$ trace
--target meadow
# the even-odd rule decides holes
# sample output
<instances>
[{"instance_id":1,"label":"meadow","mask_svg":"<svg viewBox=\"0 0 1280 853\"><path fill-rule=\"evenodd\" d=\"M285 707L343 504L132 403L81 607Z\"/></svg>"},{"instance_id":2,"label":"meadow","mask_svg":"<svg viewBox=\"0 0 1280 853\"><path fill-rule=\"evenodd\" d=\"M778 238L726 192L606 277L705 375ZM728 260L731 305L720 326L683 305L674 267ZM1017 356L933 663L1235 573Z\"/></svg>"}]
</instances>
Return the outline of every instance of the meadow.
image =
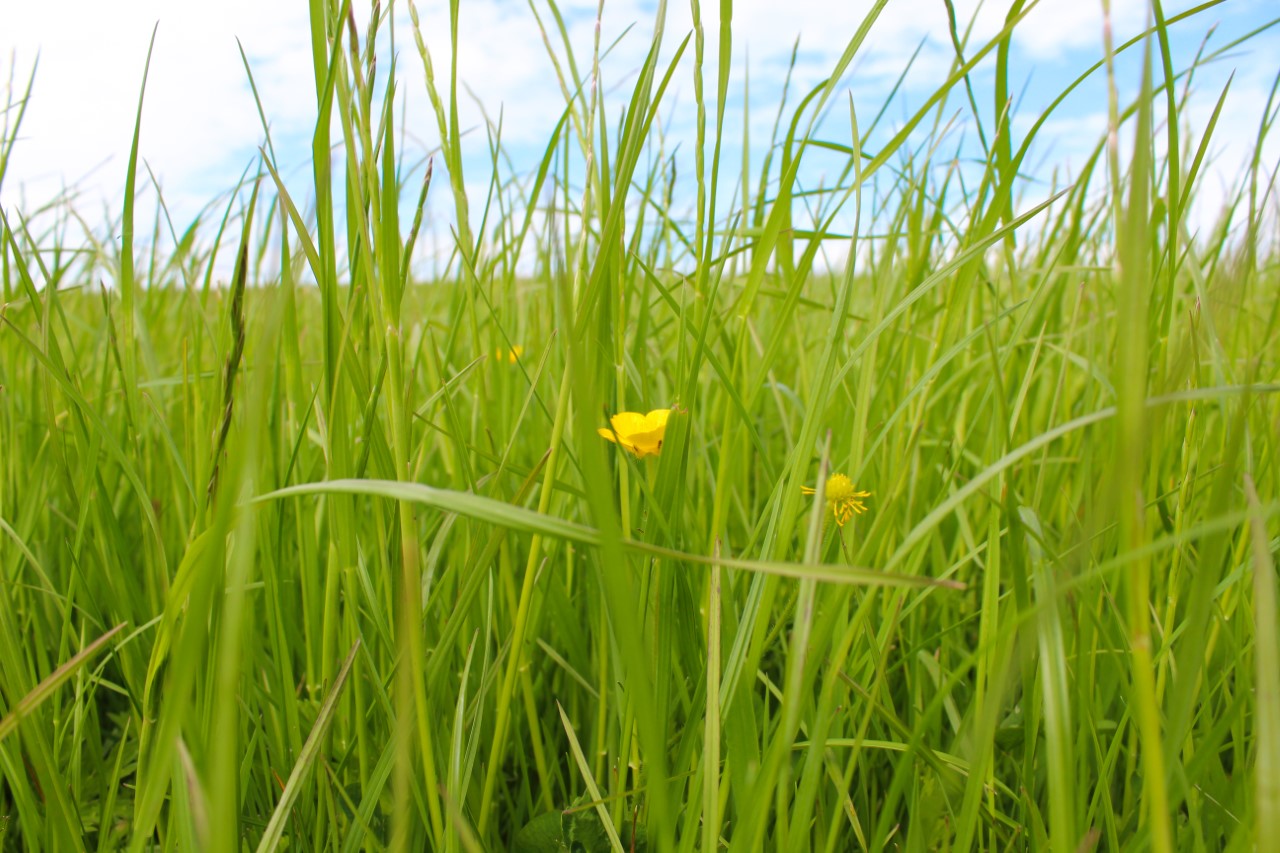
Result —
<instances>
[{"instance_id":1,"label":"meadow","mask_svg":"<svg viewBox=\"0 0 1280 853\"><path fill-rule=\"evenodd\" d=\"M496 123L472 133L458 124L462 81L412 30L396 29L397 66L388 72L389 7L359 22L346 1L310 0L317 113L306 193L282 179L263 110L263 154L238 187L189 224L140 209L144 90L114 240L93 229L67 199L1 212L0 245L0 848L5 850L420 851L1252 851L1280 839L1280 651L1276 597L1280 471L1280 261L1272 166L1262 156L1278 105L1267 102L1246 164L1208 227L1192 224L1228 92L1199 87L1196 72L1248 49L1250 35L1184 55L1170 48L1173 28L1208 32L1216 1L1168 19L1156 1L1149 28L1123 41L1099 32L1100 61L1061 89L1104 80L1111 128L1070 175L1027 158L1055 107L1015 124L1009 53L1025 4L987 41L954 23L955 61L929 98L855 104L844 84L886 1L875 2L824 84L779 102L770 139L725 122L735 50L729 0L714 9L719 49L706 50L698 0L693 34L666 32L664 6L627 37L653 40L645 62L622 81L597 79L604 44L571 47L556 4L536 7L565 108L538 164L513 172ZM396 107L403 86L426 87L442 141L428 171L405 152ZM660 120L675 87L691 93L697 116L696 168L677 172ZM446 203L447 264L433 281L414 273L428 198ZM0 180L16 155L29 84L11 83L0 138ZM462 163L476 149L489 154L488 192L476 194ZM816 156L839 164L818 187L800 177ZM970 127L963 159L952 120ZM729 138L755 157L722 154Z\"/></svg>"}]
</instances>

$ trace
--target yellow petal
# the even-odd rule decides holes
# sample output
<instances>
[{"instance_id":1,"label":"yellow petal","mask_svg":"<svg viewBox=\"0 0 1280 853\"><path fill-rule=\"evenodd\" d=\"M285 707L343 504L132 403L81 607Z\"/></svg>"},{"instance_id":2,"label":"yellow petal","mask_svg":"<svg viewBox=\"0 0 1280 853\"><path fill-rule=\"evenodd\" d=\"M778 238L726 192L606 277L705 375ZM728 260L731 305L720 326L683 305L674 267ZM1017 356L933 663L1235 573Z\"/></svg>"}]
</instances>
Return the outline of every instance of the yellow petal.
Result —
<instances>
[{"instance_id":1,"label":"yellow petal","mask_svg":"<svg viewBox=\"0 0 1280 853\"><path fill-rule=\"evenodd\" d=\"M599 428L598 432L603 436L623 446L639 458L649 455L657 455L661 449L670 409L657 409L644 414L633 412L619 412L610 418L611 429Z\"/></svg>"},{"instance_id":2,"label":"yellow petal","mask_svg":"<svg viewBox=\"0 0 1280 853\"><path fill-rule=\"evenodd\" d=\"M661 447L665 434L666 425L671 412L670 408L651 411L644 416L644 429L635 433L632 437L633 442L638 446L642 445L648 448L650 453L657 454Z\"/></svg>"},{"instance_id":3,"label":"yellow petal","mask_svg":"<svg viewBox=\"0 0 1280 853\"><path fill-rule=\"evenodd\" d=\"M665 434L665 427L659 427L633 433L631 437L634 443L641 444L656 444L662 441Z\"/></svg>"},{"instance_id":4,"label":"yellow petal","mask_svg":"<svg viewBox=\"0 0 1280 853\"><path fill-rule=\"evenodd\" d=\"M645 432L651 429L646 420L646 416L633 412L621 412L614 415L610 420L613 429L620 437L629 437L638 433Z\"/></svg>"},{"instance_id":5,"label":"yellow petal","mask_svg":"<svg viewBox=\"0 0 1280 853\"><path fill-rule=\"evenodd\" d=\"M668 420L672 410L669 408L652 410L645 415L645 419L648 424L647 428L651 430L656 430L665 429Z\"/></svg>"},{"instance_id":6,"label":"yellow petal","mask_svg":"<svg viewBox=\"0 0 1280 853\"><path fill-rule=\"evenodd\" d=\"M598 433L609 440L614 441L626 449L637 454L637 450L631 437L624 435L616 435L613 431L603 428L599 428Z\"/></svg>"},{"instance_id":7,"label":"yellow petal","mask_svg":"<svg viewBox=\"0 0 1280 853\"><path fill-rule=\"evenodd\" d=\"M662 443L661 437L655 438L649 435L632 437L632 449L638 457L642 457L646 455L658 455L661 449Z\"/></svg>"}]
</instances>

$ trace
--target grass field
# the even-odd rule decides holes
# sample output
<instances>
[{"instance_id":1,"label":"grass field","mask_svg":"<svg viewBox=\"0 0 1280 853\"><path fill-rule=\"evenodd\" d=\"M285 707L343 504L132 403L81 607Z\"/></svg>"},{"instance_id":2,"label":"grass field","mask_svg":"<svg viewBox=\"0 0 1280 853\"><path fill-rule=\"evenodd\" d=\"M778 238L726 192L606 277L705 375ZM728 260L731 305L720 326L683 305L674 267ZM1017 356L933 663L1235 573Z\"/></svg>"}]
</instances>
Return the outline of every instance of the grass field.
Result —
<instances>
[{"instance_id":1,"label":"grass field","mask_svg":"<svg viewBox=\"0 0 1280 853\"><path fill-rule=\"evenodd\" d=\"M1270 104L1216 227L1190 225L1225 93L1197 87L1196 69L1240 47L1226 42L1187 57L1170 51L1170 27L1208 29L1213 3L1175 20L1157 12L1145 37L1106 45L1150 72L1121 82L1109 61L1079 72L1109 84L1111 128L1077 172L1024 193L1028 149L1052 111L1012 133L1008 46L1023 4L992 42L969 41L959 21L955 65L889 135L873 128L881 105L854 104L840 83L885 3L875 3L825 85L780 104L772 140L725 124L733 41L726 21L713 56L702 34L665 33L660 3L649 59L616 89L594 79L601 52L569 51L552 4L539 13L566 97L566 111L534 171L509 175L494 131L465 134L456 121L461 86L448 62L400 28L397 86L427 86L443 138L429 189L406 165L396 121L398 92L372 66L392 35L385 16L359 22L331 0L311 0L318 113L308 194L286 193L271 144L238 192L189 227L133 210L140 169L136 134L115 240L91 241L69 205L4 210L0 228L0 847L6 850L439 851L1266 850L1280 838L1280 674L1275 563L1280 502L1280 272L1272 171L1261 155L1276 105ZM696 169L675 174L657 118L674 87L668 56L691 60L698 122ZM449 268L438 282L410 275L426 194L452 207ZM16 80L3 115L0 178L16 151L26 90ZM491 192L469 198L461 164L476 149L494 152ZM959 160L950 122L958 112L982 138L976 159ZM797 178L817 153L845 164L819 189ZM666 425L614 423L611 414L668 409ZM729 138L755 156L731 163L720 151ZM668 215L680 194L695 199L690 217ZM1212 119L1199 128L1182 119L1194 102Z\"/></svg>"}]
</instances>

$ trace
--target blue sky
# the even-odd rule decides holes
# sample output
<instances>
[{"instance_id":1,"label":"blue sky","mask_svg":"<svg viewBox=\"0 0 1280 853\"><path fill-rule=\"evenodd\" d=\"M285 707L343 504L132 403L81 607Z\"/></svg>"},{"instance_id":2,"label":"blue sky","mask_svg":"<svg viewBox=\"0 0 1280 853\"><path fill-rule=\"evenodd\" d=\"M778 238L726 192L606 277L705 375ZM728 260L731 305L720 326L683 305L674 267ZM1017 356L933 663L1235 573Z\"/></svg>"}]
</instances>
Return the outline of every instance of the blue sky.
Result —
<instances>
[{"instance_id":1,"label":"blue sky","mask_svg":"<svg viewBox=\"0 0 1280 853\"><path fill-rule=\"evenodd\" d=\"M306 3L284 2L167 0L37 3L0 0L0 56L13 58L14 76L22 81L40 54L33 97L0 199L4 207L31 210L66 185L79 188L77 208L91 223L118 209L139 86L152 26L160 23L144 111L141 153L159 181L180 229L211 199L233 186L263 140L237 47L238 36L252 65L283 166L301 194L306 184L314 102ZM777 109L781 82L796 38L800 39L791 102L825 77L863 18L869 2L739 0L734 9L734 56L728 113L727 168L737 169L744 106L741 88L749 71L751 145L758 158ZM461 0L459 76L494 118L502 111L507 150L517 170L533 169L564 104L532 12L526 3L513 0ZM917 46L920 54L883 123L886 132L895 128L938 87L953 57L943 0L891 0L843 82L864 122L877 112ZM1018 29L1011 56L1015 139L1067 83L1102 55L1101 0L1041 0ZM1216 190L1235 181L1280 62L1280 28L1274 28L1199 72L1188 117L1197 135L1230 73L1236 76L1216 137L1217 170L1206 185L1204 204L1212 209ZM1077 168L1105 128L1106 98L1100 74L1053 114L1039 150L1038 172ZM630 28L601 69L615 109L621 105L650 41L656 5L651 0L612 0L605 4L600 33L606 45ZM1280 15L1269 0L1229 0L1172 29L1175 68L1184 68L1212 27L1211 50ZM419 161L437 142L405 2L395 3L400 90L406 97L407 162ZM694 120L692 66L686 58L663 113L669 144L682 150L681 173L691 175ZM487 183L488 157L480 109L464 94L460 124L477 130L468 137L467 182L478 194ZM972 20L971 46L982 44L1002 27L1008 2L956 1L961 27ZM447 1L426 0L417 4L438 71L443 74L449 62ZM580 63L589 58L597 3L569 0L560 4ZM1113 0L1116 41L1138 33L1148 13L1143 0ZM668 56L691 27L688 3L670 3L664 48ZM990 116L993 62L980 66L973 79L981 110ZM835 140L849 141L844 94L823 131ZM709 58L715 56L719 2L703 0ZM1132 92L1137 80L1137 53L1120 67L1121 86ZM434 216L447 218L448 200L443 180L432 190ZM1168 18L1195 4L1176 0L1165 5ZM949 104L963 122L965 102L958 91ZM357 21L368 20L368 0L356 0ZM809 182L821 180L824 161L815 158ZM547 21L546 4L534 2Z\"/></svg>"}]
</instances>

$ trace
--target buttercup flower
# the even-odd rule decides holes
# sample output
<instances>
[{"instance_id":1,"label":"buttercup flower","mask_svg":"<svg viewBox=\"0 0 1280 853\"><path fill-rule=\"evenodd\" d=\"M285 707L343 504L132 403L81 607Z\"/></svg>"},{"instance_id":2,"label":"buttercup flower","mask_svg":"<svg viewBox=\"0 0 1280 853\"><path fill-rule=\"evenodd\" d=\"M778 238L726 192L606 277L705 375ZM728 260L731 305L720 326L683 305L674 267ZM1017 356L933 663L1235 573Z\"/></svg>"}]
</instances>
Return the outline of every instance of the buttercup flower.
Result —
<instances>
[{"instance_id":1,"label":"buttercup flower","mask_svg":"<svg viewBox=\"0 0 1280 853\"><path fill-rule=\"evenodd\" d=\"M857 490L850 478L843 474L834 474L826 480L825 497L827 504L838 526L842 527L856 514L866 513L867 508L862 499L870 496L870 492ZM808 487L802 487L802 492L808 496L816 493L815 489Z\"/></svg>"},{"instance_id":2,"label":"buttercup flower","mask_svg":"<svg viewBox=\"0 0 1280 853\"><path fill-rule=\"evenodd\" d=\"M509 350L498 348L495 352L495 359L500 362L505 360L514 365L523 353L524 349L522 345L515 345Z\"/></svg>"},{"instance_id":3,"label":"buttercup flower","mask_svg":"<svg viewBox=\"0 0 1280 853\"><path fill-rule=\"evenodd\" d=\"M657 409L644 414L632 412L621 412L610 417L611 429L599 428L598 433L606 439L616 442L639 458L649 455L658 455L661 449L667 422L672 409Z\"/></svg>"}]
</instances>

